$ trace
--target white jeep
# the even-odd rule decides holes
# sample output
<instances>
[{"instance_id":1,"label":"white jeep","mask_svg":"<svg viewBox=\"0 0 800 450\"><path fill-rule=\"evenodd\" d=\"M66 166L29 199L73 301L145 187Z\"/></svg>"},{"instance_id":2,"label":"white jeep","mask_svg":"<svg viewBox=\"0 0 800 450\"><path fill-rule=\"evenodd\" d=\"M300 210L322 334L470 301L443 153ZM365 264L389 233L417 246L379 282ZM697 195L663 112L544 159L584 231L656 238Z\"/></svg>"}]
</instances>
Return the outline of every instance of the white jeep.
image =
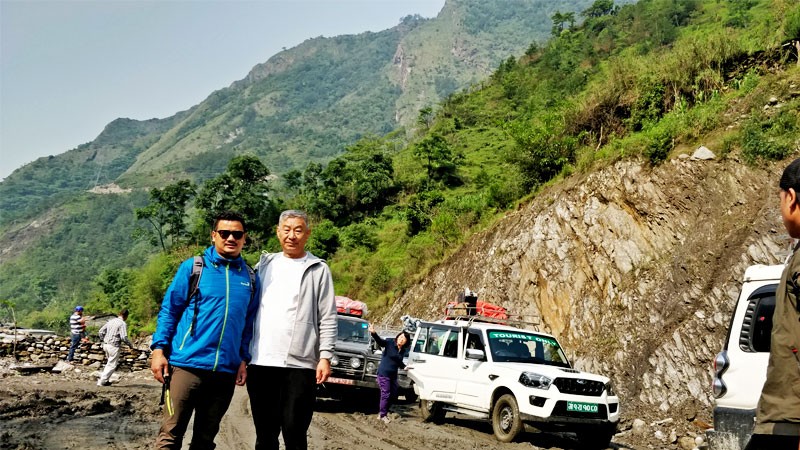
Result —
<instances>
[{"instance_id":1,"label":"white jeep","mask_svg":"<svg viewBox=\"0 0 800 450\"><path fill-rule=\"evenodd\" d=\"M752 433L757 405L766 376L769 355L773 313L775 308L775 295L784 267L783 265L757 265L746 268L741 289L723 348L714 361L714 376L712 389L715 397L714 415L714 429L706 432L710 449L743 449Z\"/></svg>"},{"instance_id":2,"label":"white jeep","mask_svg":"<svg viewBox=\"0 0 800 450\"><path fill-rule=\"evenodd\" d=\"M573 369L556 339L549 334L493 323L473 320L444 320L433 322L420 322L414 337L409 359L410 363L409 376L420 399L420 407L423 421L440 422L448 411L491 420L495 436L502 442L513 441L527 424L543 431L574 432L585 447L606 448L615 433L620 416L619 402L609 378Z\"/></svg>"}]
</instances>

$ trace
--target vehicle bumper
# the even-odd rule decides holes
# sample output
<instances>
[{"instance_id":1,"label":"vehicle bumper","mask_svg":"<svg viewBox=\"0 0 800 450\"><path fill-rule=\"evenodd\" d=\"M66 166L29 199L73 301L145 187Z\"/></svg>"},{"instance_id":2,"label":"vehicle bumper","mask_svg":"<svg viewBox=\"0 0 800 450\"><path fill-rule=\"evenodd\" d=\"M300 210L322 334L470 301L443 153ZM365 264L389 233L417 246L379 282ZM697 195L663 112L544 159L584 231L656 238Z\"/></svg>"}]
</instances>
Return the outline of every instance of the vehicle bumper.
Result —
<instances>
[{"instance_id":1,"label":"vehicle bumper","mask_svg":"<svg viewBox=\"0 0 800 450\"><path fill-rule=\"evenodd\" d=\"M351 386L355 387L364 388L377 389L378 387L377 383L373 380L369 381L359 380L340 377L333 375L328 378L328 380L324 383L339 387L344 387Z\"/></svg>"},{"instance_id":2,"label":"vehicle bumper","mask_svg":"<svg viewBox=\"0 0 800 450\"><path fill-rule=\"evenodd\" d=\"M755 409L744 409L720 407L715 407L713 411L714 421L714 429L706 431L706 434L710 449L729 449L734 450L743 449L749 440L753 430L756 412Z\"/></svg>"},{"instance_id":3,"label":"vehicle bumper","mask_svg":"<svg viewBox=\"0 0 800 450\"><path fill-rule=\"evenodd\" d=\"M619 397L604 395L596 397L591 397L560 394L556 397L548 396L552 393L532 390L526 390L516 395L521 416L529 418L526 422L577 424L615 424L619 422L620 415ZM568 411L568 403L575 403L596 405L596 411L590 412Z\"/></svg>"}]
</instances>

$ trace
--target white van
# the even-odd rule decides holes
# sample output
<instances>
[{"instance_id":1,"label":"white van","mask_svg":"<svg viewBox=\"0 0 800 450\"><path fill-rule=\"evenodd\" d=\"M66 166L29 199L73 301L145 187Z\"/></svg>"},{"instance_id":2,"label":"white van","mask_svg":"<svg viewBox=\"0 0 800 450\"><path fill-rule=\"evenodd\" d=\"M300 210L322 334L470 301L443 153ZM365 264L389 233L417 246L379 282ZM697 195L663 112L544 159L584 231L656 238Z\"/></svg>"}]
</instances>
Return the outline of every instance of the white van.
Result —
<instances>
[{"instance_id":1,"label":"white van","mask_svg":"<svg viewBox=\"0 0 800 450\"><path fill-rule=\"evenodd\" d=\"M772 326L772 317L775 307L775 294L785 265L756 265L746 268L741 290L722 351L714 359L714 375L712 388L715 398L714 415L714 429L707 432L708 442L711 449L737 450L746 446L753 429L757 404L765 381L769 355Z\"/></svg>"}]
</instances>

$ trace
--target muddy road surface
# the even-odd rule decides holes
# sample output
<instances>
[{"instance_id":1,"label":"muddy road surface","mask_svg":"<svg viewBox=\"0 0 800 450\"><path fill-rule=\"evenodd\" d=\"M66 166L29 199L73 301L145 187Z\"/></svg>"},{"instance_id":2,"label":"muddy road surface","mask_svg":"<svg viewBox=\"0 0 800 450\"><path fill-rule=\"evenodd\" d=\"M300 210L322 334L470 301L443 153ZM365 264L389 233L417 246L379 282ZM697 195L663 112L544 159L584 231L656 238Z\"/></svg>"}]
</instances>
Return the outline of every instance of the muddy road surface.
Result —
<instances>
[{"instance_id":1,"label":"muddy road surface","mask_svg":"<svg viewBox=\"0 0 800 450\"><path fill-rule=\"evenodd\" d=\"M110 387L97 387L95 373L83 370L60 373L41 373L22 375L8 371L0 374L0 450L34 450L79 449L86 450L129 449L151 449L159 426L161 388L148 371L121 373L119 379ZM449 416L439 425L421 422L416 403L399 403L390 414L391 422L387 425L377 419L377 396L361 392L355 400L345 401L318 399L309 435L309 449L441 450L494 449L576 449L578 444L572 435L539 433L532 430L522 436L520 442L503 444L494 439L490 423L463 416ZM237 387L234 398L221 426L216 442L219 450L253 449L255 438L246 389ZM657 448L624 443L624 433L614 438L611 449ZM188 448L190 431L184 442L184 448Z\"/></svg>"}]
</instances>

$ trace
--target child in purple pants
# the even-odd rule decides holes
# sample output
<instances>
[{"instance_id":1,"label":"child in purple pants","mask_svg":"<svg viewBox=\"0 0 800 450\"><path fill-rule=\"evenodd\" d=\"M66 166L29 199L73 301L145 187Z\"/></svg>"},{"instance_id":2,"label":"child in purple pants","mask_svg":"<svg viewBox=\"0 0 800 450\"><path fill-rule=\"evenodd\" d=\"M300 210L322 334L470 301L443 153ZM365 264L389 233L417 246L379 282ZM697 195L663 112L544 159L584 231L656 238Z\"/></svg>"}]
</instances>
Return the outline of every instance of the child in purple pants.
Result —
<instances>
[{"instance_id":1,"label":"child in purple pants","mask_svg":"<svg viewBox=\"0 0 800 450\"><path fill-rule=\"evenodd\" d=\"M391 403L396 397L398 385L397 379L398 375L398 370L405 367L403 360L403 354L405 349L410 343L410 335L405 331L399 332L394 339L382 339L375 331L374 327L371 323L368 329L376 343L383 348L381 360L379 364L377 375L377 380L380 390L379 419L385 423L389 423L388 410Z\"/></svg>"}]
</instances>

